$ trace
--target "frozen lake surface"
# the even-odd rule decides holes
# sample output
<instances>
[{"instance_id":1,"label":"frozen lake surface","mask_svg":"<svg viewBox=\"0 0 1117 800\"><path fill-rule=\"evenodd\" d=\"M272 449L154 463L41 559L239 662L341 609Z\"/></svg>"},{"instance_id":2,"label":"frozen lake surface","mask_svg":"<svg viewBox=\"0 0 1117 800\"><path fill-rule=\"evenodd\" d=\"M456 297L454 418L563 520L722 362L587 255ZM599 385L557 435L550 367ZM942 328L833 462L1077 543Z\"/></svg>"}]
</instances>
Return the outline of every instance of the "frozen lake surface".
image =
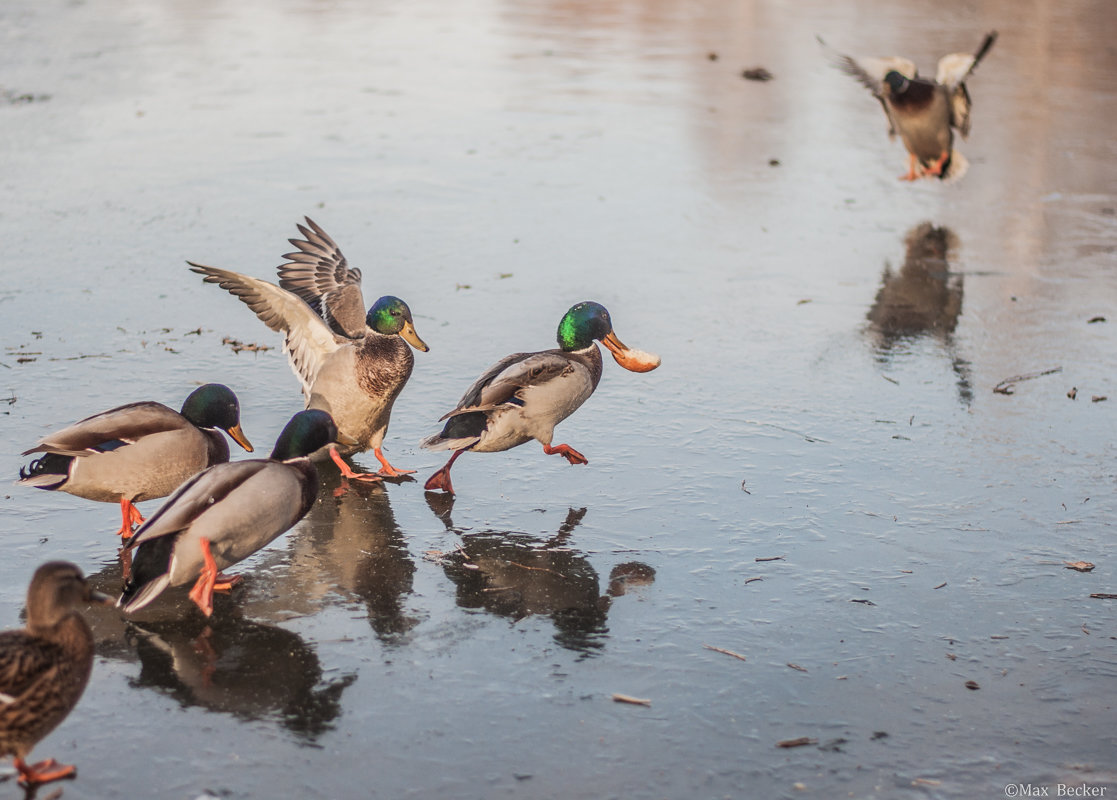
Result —
<instances>
[{"instance_id":1,"label":"frozen lake surface","mask_svg":"<svg viewBox=\"0 0 1117 800\"><path fill-rule=\"evenodd\" d=\"M279 342L243 305L186 270L186 258L272 280L304 214L317 220L364 273L365 299L391 293L408 301L430 353L419 353L385 441L393 465L418 470L418 480L341 490L336 469L324 467L320 501L301 524L239 568L247 581L218 603L210 629L180 591L127 620L111 609L92 613L99 653L83 702L33 754L79 765L78 780L40 790L39 797L254 798L996 798L1010 785L1117 789L1117 609L1114 552L1117 380L1116 13L1089 0L1013 4L852 2L516 2L7 0L0 7L0 225L7 255L0 303L0 460L11 479L39 436L98 410L146 398L177 406L199 382L225 382L241 396L245 432L265 454L302 399ZM445 458L417 448L481 370L508 352L550 348L563 311L586 298L605 304L624 343L662 355L660 370L635 376L608 362L596 395L556 433L590 459L576 468L530 444L504 454L465 454L453 469L457 499L424 494L421 483ZM974 106L968 173L958 184L897 182L907 159L870 94L825 61L814 36L854 55L908 55L928 73L943 53L971 50L994 28L1001 37L969 84ZM115 507L13 486L0 494L0 628L18 626L28 579L41 561L77 561L104 591L119 591ZM741 78L758 65L775 75L766 84ZM234 353L225 338L272 348ZM613 702L616 693L649 700L650 707Z\"/></svg>"}]
</instances>

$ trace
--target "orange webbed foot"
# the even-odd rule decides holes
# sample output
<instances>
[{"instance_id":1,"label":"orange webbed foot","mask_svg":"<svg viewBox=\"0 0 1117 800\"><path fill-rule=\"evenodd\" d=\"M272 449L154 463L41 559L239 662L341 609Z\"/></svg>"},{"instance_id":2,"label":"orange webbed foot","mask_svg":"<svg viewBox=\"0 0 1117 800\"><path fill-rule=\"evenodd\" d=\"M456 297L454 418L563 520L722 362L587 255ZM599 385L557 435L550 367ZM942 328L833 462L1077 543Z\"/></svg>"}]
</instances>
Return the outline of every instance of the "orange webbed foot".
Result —
<instances>
[{"instance_id":1,"label":"orange webbed foot","mask_svg":"<svg viewBox=\"0 0 1117 800\"><path fill-rule=\"evenodd\" d=\"M213 588L214 591L229 592L243 581L243 576L238 574L234 575L227 575L223 573L218 573L215 578L215 582Z\"/></svg>"},{"instance_id":2,"label":"orange webbed foot","mask_svg":"<svg viewBox=\"0 0 1117 800\"><path fill-rule=\"evenodd\" d=\"M189 593L189 597L207 617L212 616L213 608L212 600L214 591L228 591L241 580L241 576L229 576L219 573L211 552L209 540L203 537L199 541L204 563L196 582Z\"/></svg>"},{"instance_id":3,"label":"orange webbed foot","mask_svg":"<svg viewBox=\"0 0 1117 800\"><path fill-rule=\"evenodd\" d=\"M424 485L425 491L437 491L439 490L454 494L454 492L450 478L450 472L448 464L430 476Z\"/></svg>"},{"instance_id":4,"label":"orange webbed foot","mask_svg":"<svg viewBox=\"0 0 1117 800\"><path fill-rule=\"evenodd\" d=\"M76 777L77 771L75 766L61 764L53 758L38 762L32 765L28 765L20 758L16 758L14 764L18 773L18 782L25 787L31 787L62 779L68 779Z\"/></svg>"},{"instance_id":5,"label":"orange webbed foot","mask_svg":"<svg viewBox=\"0 0 1117 800\"><path fill-rule=\"evenodd\" d=\"M338 467L343 478L359 480L370 482L381 481L380 474L355 472L344 460L337 451L336 447L331 446L329 450L330 457Z\"/></svg>"},{"instance_id":6,"label":"orange webbed foot","mask_svg":"<svg viewBox=\"0 0 1117 800\"><path fill-rule=\"evenodd\" d=\"M942 176L944 167L950 156L950 152L948 151L943 151L939 158L929 166L924 169L924 176Z\"/></svg>"},{"instance_id":7,"label":"orange webbed foot","mask_svg":"<svg viewBox=\"0 0 1117 800\"><path fill-rule=\"evenodd\" d=\"M400 477L415 473L415 470L401 470L396 468L391 465L383 454L381 448L375 447L373 453L383 467L375 474L380 477Z\"/></svg>"},{"instance_id":8,"label":"orange webbed foot","mask_svg":"<svg viewBox=\"0 0 1117 800\"><path fill-rule=\"evenodd\" d=\"M126 539L132 536L134 526L143 524L146 520L142 516L140 512L128 498L121 497L120 503L122 518L121 528L115 533L123 539Z\"/></svg>"},{"instance_id":9,"label":"orange webbed foot","mask_svg":"<svg viewBox=\"0 0 1117 800\"><path fill-rule=\"evenodd\" d=\"M566 444L560 444L553 447L545 444L542 448L546 454L559 454L565 457L571 465L588 464L588 459L578 451Z\"/></svg>"},{"instance_id":10,"label":"orange webbed foot","mask_svg":"<svg viewBox=\"0 0 1117 800\"><path fill-rule=\"evenodd\" d=\"M450 478L450 469L457 458L465 451L459 450L454 452L445 465L428 479L424 485L425 491L434 491L441 490L454 495L454 490Z\"/></svg>"},{"instance_id":11,"label":"orange webbed foot","mask_svg":"<svg viewBox=\"0 0 1117 800\"><path fill-rule=\"evenodd\" d=\"M213 589L212 585L208 585L208 577L204 571L188 594L190 600L194 602L206 617L212 616L213 609L212 602L212 597Z\"/></svg>"}]
</instances>

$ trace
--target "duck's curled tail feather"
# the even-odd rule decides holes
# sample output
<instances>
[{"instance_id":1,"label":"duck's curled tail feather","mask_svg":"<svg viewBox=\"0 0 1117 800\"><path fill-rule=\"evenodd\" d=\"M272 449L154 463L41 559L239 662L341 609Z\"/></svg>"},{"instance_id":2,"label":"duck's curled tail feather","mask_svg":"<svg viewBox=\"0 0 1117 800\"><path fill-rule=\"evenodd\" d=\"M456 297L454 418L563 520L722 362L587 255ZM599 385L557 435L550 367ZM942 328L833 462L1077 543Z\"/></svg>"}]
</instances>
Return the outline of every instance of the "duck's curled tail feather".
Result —
<instances>
[{"instance_id":1,"label":"duck's curled tail feather","mask_svg":"<svg viewBox=\"0 0 1117 800\"><path fill-rule=\"evenodd\" d=\"M47 490L59 489L69 478L73 457L52 453L46 453L40 457L31 461L27 468L21 467L19 473L20 479L19 484Z\"/></svg>"}]
</instances>

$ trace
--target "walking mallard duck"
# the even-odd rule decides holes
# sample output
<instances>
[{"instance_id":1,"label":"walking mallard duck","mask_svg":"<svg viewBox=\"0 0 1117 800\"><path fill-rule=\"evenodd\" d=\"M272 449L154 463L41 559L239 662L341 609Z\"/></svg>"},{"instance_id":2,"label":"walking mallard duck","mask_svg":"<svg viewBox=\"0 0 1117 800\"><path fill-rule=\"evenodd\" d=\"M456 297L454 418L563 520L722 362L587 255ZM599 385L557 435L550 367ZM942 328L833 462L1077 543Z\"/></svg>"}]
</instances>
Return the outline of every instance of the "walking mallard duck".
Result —
<instances>
[{"instance_id":1,"label":"walking mallard duck","mask_svg":"<svg viewBox=\"0 0 1117 800\"><path fill-rule=\"evenodd\" d=\"M134 503L167 496L192 475L212 465L229 461L229 445L217 429L223 430L248 452L254 450L239 426L239 403L233 391L221 384L207 384L190 393L179 412L153 401L130 403L87 418L46 437L21 455L45 453L20 470L19 484L46 490L58 490L83 498L103 502L120 502L122 521L119 536L130 537L133 525L144 521Z\"/></svg>"},{"instance_id":2,"label":"walking mallard duck","mask_svg":"<svg viewBox=\"0 0 1117 800\"><path fill-rule=\"evenodd\" d=\"M423 352L430 350L416 333L410 309L404 301L394 296L382 296L365 313L360 287L361 271L349 267L333 240L308 218L308 227L298 226L308 240L290 240L300 251L284 256L290 261L279 268L281 286L226 270L188 262L193 271L244 301L269 328L285 333L284 347L293 370L302 383L307 408L324 410L331 415L348 445L330 447L328 452L346 477L368 478L401 476L414 471L393 468L381 450L393 404L411 374L414 358L408 345ZM373 476L354 473L340 456L372 449L382 468Z\"/></svg>"},{"instance_id":3,"label":"walking mallard duck","mask_svg":"<svg viewBox=\"0 0 1117 800\"><path fill-rule=\"evenodd\" d=\"M953 149L953 130L957 129L964 139L969 135L972 102L964 82L991 48L998 34L994 31L987 34L979 48L973 54L957 53L945 56L939 61L935 80L920 78L914 62L898 57L856 59L830 51L838 67L868 88L881 104L889 121L889 136L899 134L909 154L909 169L900 179L913 181L921 177L959 179L969 165L962 155Z\"/></svg>"},{"instance_id":4,"label":"walking mallard duck","mask_svg":"<svg viewBox=\"0 0 1117 800\"><path fill-rule=\"evenodd\" d=\"M571 465L589 463L585 457L567 444L551 445L554 427L578 409L593 393L603 372L601 353L594 340L599 340L608 348L619 365L633 372L647 372L660 366L659 356L628 348L622 344L613 331L609 312L597 302L582 302L569 309L559 323L557 337L559 348L539 352L511 354L493 365L467 390L455 409L440 418L447 421L442 431L423 440L421 446L430 450L455 450L445 466L432 475L425 485L426 491L442 490L453 494L449 468L464 451L495 452L507 450L533 439L541 443L545 453L563 455Z\"/></svg>"},{"instance_id":5,"label":"walking mallard duck","mask_svg":"<svg viewBox=\"0 0 1117 800\"><path fill-rule=\"evenodd\" d=\"M27 598L27 626L21 630L11 630L0 633L0 756L13 755L20 783L28 787L76 775L76 768L50 759L29 765L24 761L30 750L62 721L78 703L90 676L94 653L93 634L77 608L82 603L112 603L111 598L91 589L79 568L70 562L54 561L39 566L31 580Z\"/></svg>"},{"instance_id":6,"label":"walking mallard duck","mask_svg":"<svg viewBox=\"0 0 1117 800\"><path fill-rule=\"evenodd\" d=\"M207 617L212 614L212 591L230 589L240 577L224 576L218 571L246 559L289 529L305 515L317 498L318 475L309 455L334 441L339 433L328 413L318 410L305 410L293 416L284 429L269 457L214 465L185 482L125 545L125 551L132 554L129 573L117 604L126 612L135 612L153 601L166 587L195 582L189 596Z\"/></svg>"}]
</instances>

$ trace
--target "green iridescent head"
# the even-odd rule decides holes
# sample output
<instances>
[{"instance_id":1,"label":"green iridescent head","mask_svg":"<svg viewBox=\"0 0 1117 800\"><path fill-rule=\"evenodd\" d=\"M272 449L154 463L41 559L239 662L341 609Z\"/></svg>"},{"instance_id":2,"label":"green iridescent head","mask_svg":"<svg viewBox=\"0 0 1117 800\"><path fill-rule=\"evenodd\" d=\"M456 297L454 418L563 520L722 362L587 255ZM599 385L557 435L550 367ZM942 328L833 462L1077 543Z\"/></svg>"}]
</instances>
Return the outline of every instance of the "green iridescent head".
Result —
<instances>
[{"instance_id":1,"label":"green iridescent head","mask_svg":"<svg viewBox=\"0 0 1117 800\"><path fill-rule=\"evenodd\" d=\"M368 311L366 318L366 323L368 327L377 332L386 335L398 334L402 329L405 323L412 320L410 309L404 301L394 296L385 296L378 299Z\"/></svg>"},{"instance_id":2,"label":"green iridescent head","mask_svg":"<svg viewBox=\"0 0 1117 800\"><path fill-rule=\"evenodd\" d=\"M609 312L601 305L590 300L571 307L559 323L557 334L557 340L562 350L569 352L583 349L589 347L595 339L601 340L613 330Z\"/></svg>"},{"instance_id":3,"label":"green iridescent head","mask_svg":"<svg viewBox=\"0 0 1117 800\"><path fill-rule=\"evenodd\" d=\"M295 414L282 431L270 456L272 460L283 461L307 456L337 439L338 431L332 418L326 411L311 409Z\"/></svg>"},{"instance_id":4,"label":"green iridescent head","mask_svg":"<svg viewBox=\"0 0 1117 800\"><path fill-rule=\"evenodd\" d=\"M375 332L385 335L399 335L413 347L424 352L429 350L428 346L420 339L415 331L411 311L405 302L398 297L390 296L383 296L377 300L369 310L366 317L366 325Z\"/></svg>"},{"instance_id":5,"label":"green iridescent head","mask_svg":"<svg viewBox=\"0 0 1117 800\"><path fill-rule=\"evenodd\" d=\"M247 451L251 453L253 449L240 427L239 402L236 396L228 387L221 384L207 384L198 388L187 397L180 411L181 415L197 427L204 428L217 428L225 431Z\"/></svg>"}]
</instances>

